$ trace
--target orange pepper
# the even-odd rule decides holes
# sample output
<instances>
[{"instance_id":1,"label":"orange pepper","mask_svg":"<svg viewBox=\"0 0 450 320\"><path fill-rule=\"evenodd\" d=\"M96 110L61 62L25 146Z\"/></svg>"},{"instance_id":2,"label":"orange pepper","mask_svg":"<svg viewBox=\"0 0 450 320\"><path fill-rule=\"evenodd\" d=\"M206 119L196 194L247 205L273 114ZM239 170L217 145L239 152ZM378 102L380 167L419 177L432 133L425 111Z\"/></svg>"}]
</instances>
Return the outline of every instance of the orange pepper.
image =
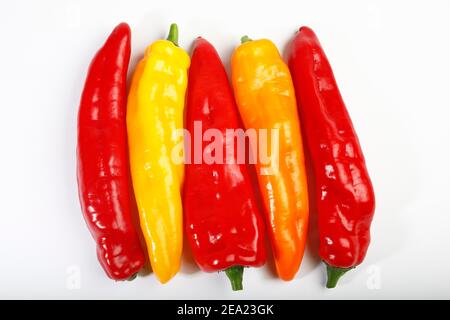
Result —
<instances>
[{"instance_id":1,"label":"orange pepper","mask_svg":"<svg viewBox=\"0 0 450 320\"><path fill-rule=\"evenodd\" d=\"M270 166L273 171L266 175L262 174L264 166L259 157L255 164L257 172L259 187L266 213L266 222L278 276L285 281L293 279L299 268L302 260L306 241L309 211L306 173L301 131L298 114L295 93L289 69L282 59L275 45L270 41L265 39L252 41L247 37L242 37L242 43L234 52L231 63L232 75L232 82L240 114L246 129L253 128L257 130L266 129L268 133L272 129L278 129L278 163L271 161ZM251 144L251 149L256 146Z\"/></svg>"}]
</instances>

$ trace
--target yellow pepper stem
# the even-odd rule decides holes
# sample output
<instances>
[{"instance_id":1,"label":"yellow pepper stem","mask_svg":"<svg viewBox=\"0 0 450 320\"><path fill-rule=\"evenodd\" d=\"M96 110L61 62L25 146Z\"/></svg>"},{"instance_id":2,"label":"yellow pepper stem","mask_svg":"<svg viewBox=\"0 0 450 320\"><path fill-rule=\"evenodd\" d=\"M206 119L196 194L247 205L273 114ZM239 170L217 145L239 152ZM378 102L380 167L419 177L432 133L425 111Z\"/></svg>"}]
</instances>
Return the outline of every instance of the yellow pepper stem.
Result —
<instances>
[{"instance_id":1,"label":"yellow pepper stem","mask_svg":"<svg viewBox=\"0 0 450 320\"><path fill-rule=\"evenodd\" d=\"M242 44L246 42L252 41L253 40L246 35L245 34L242 38L241 36L241 44Z\"/></svg>"},{"instance_id":2,"label":"yellow pepper stem","mask_svg":"<svg viewBox=\"0 0 450 320\"><path fill-rule=\"evenodd\" d=\"M169 33L167 39L167 40L172 42L174 45L178 46L178 28L177 24L173 23L172 23L170 27Z\"/></svg>"}]
</instances>

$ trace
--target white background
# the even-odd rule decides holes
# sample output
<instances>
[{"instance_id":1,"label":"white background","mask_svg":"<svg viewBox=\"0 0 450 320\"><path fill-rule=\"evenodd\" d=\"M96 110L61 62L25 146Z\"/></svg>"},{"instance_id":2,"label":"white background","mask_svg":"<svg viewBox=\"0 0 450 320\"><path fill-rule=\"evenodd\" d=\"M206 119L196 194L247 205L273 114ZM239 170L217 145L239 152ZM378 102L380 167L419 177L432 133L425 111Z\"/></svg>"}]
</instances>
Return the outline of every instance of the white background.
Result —
<instances>
[{"instance_id":1,"label":"white background","mask_svg":"<svg viewBox=\"0 0 450 320\"><path fill-rule=\"evenodd\" d=\"M100 1L62 0L30 1L1 1L0 8L0 90L1 94L0 131L1 148L0 167L0 298L58 298L69 299L88 298L161 299L210 298L219 299L240 298L295 299L381 298L450 298L450 156L449 145L450 1L210 1L145 0L141 1ZM170 23L177 22L180 29L180 45L189 50L195 36L202 35L214 44L227 66L232 51L243 34L256 38L266 37L273 40L282 51L299 26L308 25L316 31L333 66L336 77L360 138L377 195L377 207L372 230L373 240L365 262L354 271L347 273L335 290L324 289L325 272L314 251L308 251L296 280L287 283L275 278L269 268L245 270L244 291L233 293L224 274L205 274L189 262L185 263L180 273L167 285L160 285L153 275L141 277L132 282L116 283L106 277L96 259L94 244L82 219L77 194L75 169L76 117L79 99L89 62L115 25L121 21L129 22L133 32L131 72L146 46L158 38L165 37Z\"/></svg>"}]
</instances>

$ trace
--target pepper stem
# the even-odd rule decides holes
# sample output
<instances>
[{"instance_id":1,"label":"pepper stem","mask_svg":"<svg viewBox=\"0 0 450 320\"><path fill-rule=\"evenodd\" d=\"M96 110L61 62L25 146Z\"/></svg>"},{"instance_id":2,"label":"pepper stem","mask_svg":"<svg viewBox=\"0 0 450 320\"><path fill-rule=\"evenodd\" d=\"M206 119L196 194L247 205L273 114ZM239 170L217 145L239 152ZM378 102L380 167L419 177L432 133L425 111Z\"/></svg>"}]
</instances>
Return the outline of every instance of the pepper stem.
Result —
<instances>
[{"instance_id":1,"label":"pepper stem","mask_svg":"<svg viewBox=\"0 0 450 320\"><path fill-rule=\"evenodd\" d=\"M347 272L356 267L343 268L332 266L327 263L325 263L327 268L327 280L326 287L329 288L335 288L339 279Z\"/></svg>"},{"instance_id":2,"label":"pepper stem","mask_svg":"<svg viewBox=\"0 0 450 320\"><path fill-rule=\"evenodd\" d=\"M231 283L232 289L234 291L238 291L243 289L242 281L243 279L243 273L244 269L243 266L232 266L225 270L225 272Z\"/></svg>"},{"instance_id":3,"label":"pepper stem","mask_svg":"<svg viewBox=\"0 0 450 320\"><path fill-rule=\"evenodd\" d=\"M241 37L241 44L245 43L246 42L252 41L253 40L246 35L245 35Z\"/></svg>"},{"instance_id":4,"label":"pepper stem","mask_svg":"<svg viewBox=\"0 0 450 320\"><path fill-rule=\"evenodd\" d=\"M174 45L178 46L178 28L177 24L173 23L170 26L169 34L168 35L167 40L172 42Z\"/></svg>"},{"instance_id":5,"label":"pepper stem","mask_svg":"<svg viewBox=\"0 0 450 320\"><path fill-rule=\"evenodd\" d=\"M136 278L138 274L139 273L136 273L132 275L126 280L129 281L133 281L135 278L136 280Z\"/></svg>"}]
</instances>

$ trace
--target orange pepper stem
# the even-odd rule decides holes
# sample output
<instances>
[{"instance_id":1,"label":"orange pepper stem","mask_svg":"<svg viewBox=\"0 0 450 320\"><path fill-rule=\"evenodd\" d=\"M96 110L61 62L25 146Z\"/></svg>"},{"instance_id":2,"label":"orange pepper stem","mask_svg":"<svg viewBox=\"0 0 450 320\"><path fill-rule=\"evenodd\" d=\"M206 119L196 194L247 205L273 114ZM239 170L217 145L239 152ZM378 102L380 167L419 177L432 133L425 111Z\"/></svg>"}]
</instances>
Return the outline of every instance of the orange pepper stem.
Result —
<instances>
[{"instance_id":1,"label":"orange pepper stem","mask_svg":"<svg viewBox=\"0 0 450 320\"><path fill-rule=\"evenodd\" d=\"M347 272L355 267L346 268L342 268L329 265L330 264L325 263L327 268L327 282L326 287L329 288L335 288L339 279Z\"/></svg>"},{"instance_id":2,"label":"orange pepper stem","mask_svg":"<svg viewBox=\"0 0 450 320\"><path fill-rule=\"evenodd\" d=\"M232 289L234 291L238 291L243 289L242 281L243 279L243 266L232 266L225 270L225 272L231 283Z\"/></svg>"},{"instance_id":3,"label":"orange pepper stem","mask_svg":"<svg viewBox=\"0 0 450 320\"><path fill-rule=\"evenodd\" d=\"M242 44L246 42L252 41L253 40L246 35L245 34L242 38L241 36L241 44Z\"/></svg>"},{"instance_id":4,"label":"orange pepper stem","mask_svg":"<svg viewBox=\"0 0 450 320\"><path fill-rule=\"evenodd\" d=\"M178 28L177 24L173 23L172 23L170 27L169 33L167 39L167 40L172 42L174 45L178 46Z\"/></svg>"}]
</instances>

